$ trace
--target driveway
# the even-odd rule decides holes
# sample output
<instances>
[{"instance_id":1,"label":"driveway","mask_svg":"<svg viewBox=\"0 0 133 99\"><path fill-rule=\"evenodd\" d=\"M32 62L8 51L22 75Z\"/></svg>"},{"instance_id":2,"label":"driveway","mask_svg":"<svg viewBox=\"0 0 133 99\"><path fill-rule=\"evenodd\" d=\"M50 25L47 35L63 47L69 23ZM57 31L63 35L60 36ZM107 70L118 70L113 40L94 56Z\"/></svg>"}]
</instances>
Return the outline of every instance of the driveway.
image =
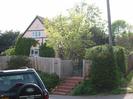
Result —
<instances>
[{"instance_id":1,"label":"driveway","mask_svg":"<svg viewBox=\"0 0 133 99\"><path fill-rule=\"evenodd\" d=\"M98 96L64 96L54 95L50 95L50 99L133 99L133 94L127 94L125 95L112 95Z\"/></svg>"}]
</instances>

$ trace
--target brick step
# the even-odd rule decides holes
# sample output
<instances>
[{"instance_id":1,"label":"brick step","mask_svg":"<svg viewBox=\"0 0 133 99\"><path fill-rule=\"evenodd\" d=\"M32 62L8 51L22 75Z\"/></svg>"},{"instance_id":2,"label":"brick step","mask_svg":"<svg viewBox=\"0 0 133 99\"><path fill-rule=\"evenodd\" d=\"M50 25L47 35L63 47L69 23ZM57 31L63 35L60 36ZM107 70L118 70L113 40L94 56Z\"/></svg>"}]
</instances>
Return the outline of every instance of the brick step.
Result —
<instances>
[{"instance_id":1,"label":"brick step","mask_svg":"<svg viewBox=\"0 0 133 99\"><path fill-rule=\"evenodd\" d=\"M71 86L69 87L77 85L76 83L72 83L66 82L60 85L63 86Z\"/></svg>"},{"instance_id":2,"label":"brick step","mask_svg":"<svg viewBox=\"0 0 133 99\"><path fill-rule=\"evenodd\" d=\"M59 86L56 88L63 89L67 89L68 90L73 89L73 86Z\"/></svg>"},{"instance_id":3,"label":"brick step","mask_svg":"<svg viewBox=\"0 0 133 99\"><path fill-rule=\"evenodd\" d=\"M65 82L73 83L77 83L81 82L81 80L77 80L73 79L75 80L71 79L67 79Z\"/></svg>"},{"instance_id":4,"label":"brick step","mask_svg":"<svg viewBox=\"0 0 133 99\"><path fill-rule=\"evenodd\" d=\"M55 92L60 92L67 93L71 91L72 90L62 89L55 89Z\"/></svg>"},{"instance_id":5,"label":"brick step","mask_svg":"<svg viewBox=\"0 0 133 99\"><path fill-rule=\"evenodd\" d=\"M67 80L80 80L80 81L84 79L81 77L68 77Z\"/></svg>"},{"instance_id":6,"label":"brick step","mask_svg":"<svg viewBox=\"0 0 133 99\"><path fill-rule=\"evenodd\" d=\"M67 95L67 93L61 92L53 92L54 95Z\"/></svg>"},{"instance_id":7,"label":"brick step","mask_svg":"<svg viewBox=\"0 0 133 99\"><path fill-rule=\"evenodd\" d=\"M73 88L83 80L83 78L79 77L70 77L68 78L54 89L53 92L53 94L58 95L66 95L70 93Z\"/></svg>"},{"instance_id":8,"label":"brick step","mask_svg":"<svg viewBox=\"0 0 133 99\"><path fill-rule=\"evenodd\" d=\"M52 91L55 91L57 89L62 89L65 90L63 89L69 90L74 89L72 88L76 85L74 84L70 85L72 84L63 84L58 86Z\"/></svg>"}]
</instances>

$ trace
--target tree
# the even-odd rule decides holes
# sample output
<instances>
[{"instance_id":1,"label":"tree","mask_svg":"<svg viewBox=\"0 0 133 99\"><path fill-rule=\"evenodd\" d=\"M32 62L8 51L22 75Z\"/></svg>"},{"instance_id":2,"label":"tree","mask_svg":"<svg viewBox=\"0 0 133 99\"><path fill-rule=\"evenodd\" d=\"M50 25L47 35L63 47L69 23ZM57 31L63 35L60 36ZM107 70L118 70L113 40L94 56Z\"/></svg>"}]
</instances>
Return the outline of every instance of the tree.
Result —
<instances>
[{"instance_id":1,"label":"tree","mask_svg":"<svg viewBox=\"0 0 133 99\"><path fill-rule=\"evenodd\" d=\"M133 26L127 23L126 21L122 20L117 20L113 22L112 25L113 39L115 44L123 47L130 51L133 50L133 36L132 29L133 31Z\"/></svg>"},{"instance_id":2,"label":"tree","mask_svg":"<svg viewBox=\"0 0 133 99\"><path fill-rule=\"evenodd\" d=\"M46 45L48 44L45 43L41 45L39 49L39 56L44 57L55 57L55 53L53 48Z\"/></svg>"},{"instance_id":3,"label":"tree","mask_svg":"<svg viewBox=\"0 0 133 99\"><path fill-rule=\"evenodd\" d=\"M17 32L10 30L11 31L6 31L0 35L0 52L5 50L6 49L7 49L12 46L14 46L17 39L20 33L21 32Z\"/></svg>"},{"instance_id":4,"label":"tree","mask_svg":"<svg viewBox=\"0 0 133 99\"><path fill-rule=\"evenodd\" d=\"M37 41L31 38L19 38L16 43L15 46L15 55L20 55L29 56L30 52L31 45L32 46L37 44Z\"/></svg>"},{"instance_id":5,"label":"tree","mask_svg":"<svg viewBox=\"0 0 133 99\"><path fill-rule=\"evenodd\" d=\"M116 37L116 45L122 46L123 47L130 51L132 51L133 49L133 33L125 33Z\"/></svg>"},{"instance_id":6,"label":"tree","mask_svg":"<svg viewBox=\"0 0 133 99\"><path fill-rule=\"evenodd\" d=\"M60 15L52 19L45 19L45 25L46 31L47 31L49 36L48 40L48 44L54 48L56 52L57 55L62 58L68 59L79 59L83 58L85 53L85 49L90 47L94 46L94 42L91 40L91 36L92 36L90 31L90 27L91 27L97 24L97 27L98 26L100 27L99 23L97 23L97 19L99 19L100 12L99 12L98 8L95 7L91 5L89 5L83 2L79 5L77 5L73 8L68 11L68 15L66 16L64 16Z\"/></svg>"},{"instance_id":7,"label":"tree","mask_svg":"<svg viewBox=\"0 0 133 99\"><path fill-rule=\"evenodd\" d=\"M126 33L131 32L132 28L133 27L126 22L127 21L121 20L117 20L113 22L112 25L113 41L115 44L116 38L116 37L123 34L124 33Z\"/></svg>"},{"instance_id":8,"label":"tree","mask_svg":"<svg viewBox=\"0 0 133 99\"><path fill-rule=\"evenodd\" d=\"M106 32L102 29L98 27L94 26L95 27L90 28L90 32L92 33L92 37L91 38L94 43L95 41L95 45L99 45L108 44L109 43L108 40L108 35L104 33Z\"/></svg>"},{"instance_id":9,"label":"tree","mask_svg":"<svg viewBox=\"0 0 133 99\"><path fill-rule=\"evenodd\" d=\"M122 33L127 32L128 25L126 21L122 20L117 20L113 22L112 25L112 32L116 35L118 35Z\"/></svg>"}]
</instances>

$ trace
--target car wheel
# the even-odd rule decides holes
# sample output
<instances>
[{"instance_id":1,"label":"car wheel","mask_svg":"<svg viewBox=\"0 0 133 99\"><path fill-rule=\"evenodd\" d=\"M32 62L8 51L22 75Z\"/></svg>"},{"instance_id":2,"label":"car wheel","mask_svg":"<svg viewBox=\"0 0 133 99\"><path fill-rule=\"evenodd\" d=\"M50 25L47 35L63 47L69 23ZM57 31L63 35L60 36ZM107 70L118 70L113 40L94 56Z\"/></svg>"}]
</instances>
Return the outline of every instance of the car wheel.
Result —
<instances>
[{"instance_id":1,"label":"car wheel","mask_svg":"<svg viewBox=\"0 0 133 99\"><path fill-rule=\"evenodd\" d=\"M43 94L42 90L38 85L30 83L26 84L25 84L21 86L17 94L17 99L43 99Z\"/></svg>"}]
</instances>

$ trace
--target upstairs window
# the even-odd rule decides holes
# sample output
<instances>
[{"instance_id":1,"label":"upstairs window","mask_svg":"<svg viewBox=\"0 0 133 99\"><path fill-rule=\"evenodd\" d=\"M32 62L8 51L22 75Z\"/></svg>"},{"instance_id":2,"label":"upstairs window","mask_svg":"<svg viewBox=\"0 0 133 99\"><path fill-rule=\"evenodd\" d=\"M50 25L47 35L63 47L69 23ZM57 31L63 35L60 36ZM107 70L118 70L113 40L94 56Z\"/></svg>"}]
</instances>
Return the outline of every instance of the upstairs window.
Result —
<instances>
[{"instance_id":1,"label":"upstairs window","mask_svg":"<svg viewBox=\"0 0 133 99\"><path fill-rule=\"evenodd\" d=\"M39 31L33 31L32 34L33 39L34 38L39 37L41 36L41 32Z\"/></svg>"}]
</instances>

